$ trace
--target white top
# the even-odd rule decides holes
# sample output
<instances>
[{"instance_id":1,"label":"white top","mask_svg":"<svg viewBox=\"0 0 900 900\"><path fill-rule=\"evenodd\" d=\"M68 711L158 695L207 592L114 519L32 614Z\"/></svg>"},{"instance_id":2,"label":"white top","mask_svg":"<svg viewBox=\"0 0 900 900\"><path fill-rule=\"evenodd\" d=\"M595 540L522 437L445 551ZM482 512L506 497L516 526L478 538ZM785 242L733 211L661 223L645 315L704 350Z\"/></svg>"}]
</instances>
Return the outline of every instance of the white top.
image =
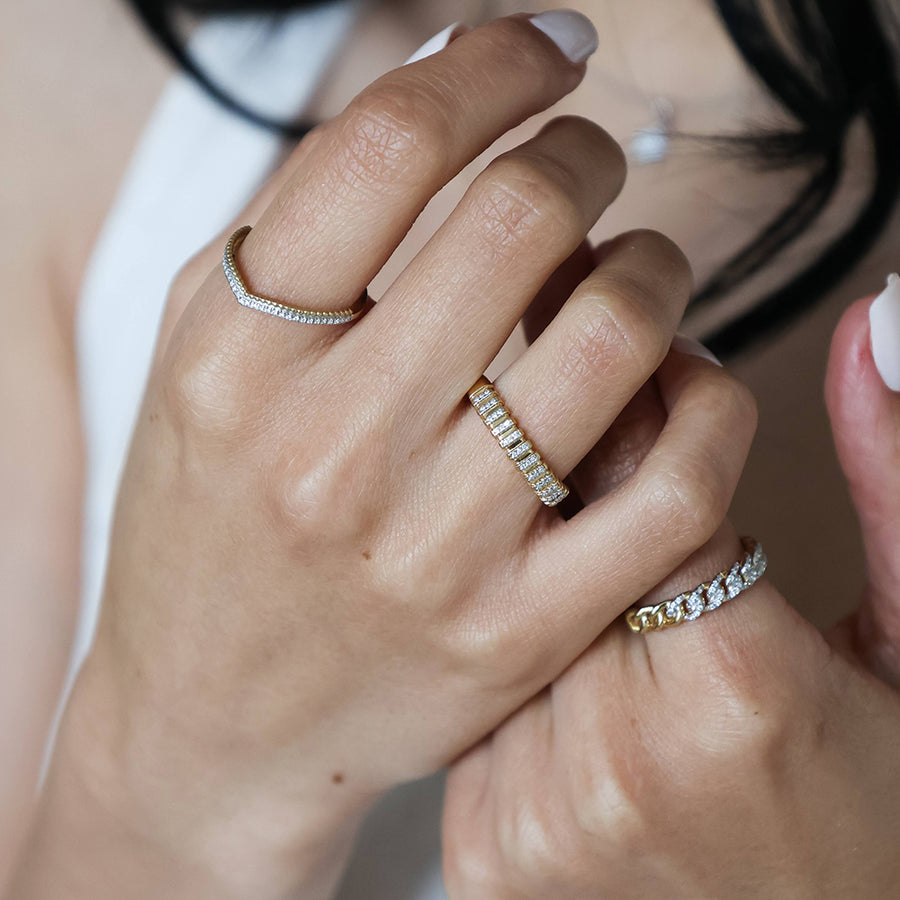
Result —
<instances>
[{"instance_id":1,"label":"white top","mask_svg":"<svg viewBox=\"0 0 900 900\"><path fill-rule=\"evenodd\" d=\"M115 496L146 380L169 283L182 264L236 216L278 162L284 148L280 138L222 109L185 75L173 76L143 132L89 262L79 301L76 338L81 402L87 454L82 563L82 612L76 637L69 685L91 642L101 596ZM243 16L205 22L191 38L191 52L220 84L256 109L279 118L293 117L307 105L323 72L360 11L363 0L340 0L283 16ZM394 791L367 822L339 897L343 900L439 900L446 896L440 881L439 830L441 780L438 776Z\"/></svg>"}]
</instances>

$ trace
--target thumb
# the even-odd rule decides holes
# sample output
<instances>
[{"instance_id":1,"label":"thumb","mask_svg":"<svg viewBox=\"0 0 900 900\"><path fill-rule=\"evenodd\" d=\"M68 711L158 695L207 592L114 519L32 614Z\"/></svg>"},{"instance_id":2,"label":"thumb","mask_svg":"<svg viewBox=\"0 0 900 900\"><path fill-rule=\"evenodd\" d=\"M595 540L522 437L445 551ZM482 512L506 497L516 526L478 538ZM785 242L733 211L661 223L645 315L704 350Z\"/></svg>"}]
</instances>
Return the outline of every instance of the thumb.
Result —
<instances>
[{"instance_id":1,"label":"thumb","mask_svg":"<svg viewBox=\"0 0 900 900\"><path fill-rule=\"evenodd\" d=\"M858 614L853 621L857 646L877 673L893 684L900 685L900 279L894 274L881 294L855 302L844 314L833 337L826 380L826 400L838 456L860 521L868 569L868 582Z\"/></svg>"}]
</instances>

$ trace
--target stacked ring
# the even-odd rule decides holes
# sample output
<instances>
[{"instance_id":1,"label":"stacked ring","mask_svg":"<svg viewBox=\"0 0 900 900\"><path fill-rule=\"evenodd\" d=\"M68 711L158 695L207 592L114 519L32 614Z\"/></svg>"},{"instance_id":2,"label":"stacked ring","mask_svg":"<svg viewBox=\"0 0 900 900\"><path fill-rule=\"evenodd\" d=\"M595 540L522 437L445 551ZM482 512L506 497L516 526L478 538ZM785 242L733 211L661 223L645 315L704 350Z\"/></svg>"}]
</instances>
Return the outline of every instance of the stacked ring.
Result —
<instances>
[{"instance_id":1,"label":"stacked ring","mask_svg":"<svg viewBox=\"0 0 900 900\"><path fill-rule=\"evenodd\" d=\"M742 537L741 542L745 552L743 557L728 569L719 573L711 580L674 598L651 606L633 607L625 613L626 622L634 633L664 630L698 618L704 613L712 611L749 588L764 574L767 566L767 558L761 545L752 537Z\"/></svg>"},{"instance_id":2,"label":"stacked ring","mask_svg":"<svg viewBox=\"0 0 900 900\"><path fill-rule=\"evenodd\" d=\"M232 234L225 246L222 262L225 275L231 289L238 302L245 306L286 320L309 324L339 325L349 323L364 313L368 298L366 289L351 307L335 310L313 310L292 306L254 294L248 290L237 267L234 253L251 230L251 226L243 226Z\"/></svg>"},{"instance_id":3,"label":"stacked ring","mask_svg":"<svg viewBox=\"0 0 900 900\"><path fill-rule=\"evenodd\" d=\"M570 492L563 482L555 476L506 407L502 398L490 382L482 376L468 392L469 399L487 427L530 486L545 505L552 507L558 505Z\"/></svg>"}]
</instances>

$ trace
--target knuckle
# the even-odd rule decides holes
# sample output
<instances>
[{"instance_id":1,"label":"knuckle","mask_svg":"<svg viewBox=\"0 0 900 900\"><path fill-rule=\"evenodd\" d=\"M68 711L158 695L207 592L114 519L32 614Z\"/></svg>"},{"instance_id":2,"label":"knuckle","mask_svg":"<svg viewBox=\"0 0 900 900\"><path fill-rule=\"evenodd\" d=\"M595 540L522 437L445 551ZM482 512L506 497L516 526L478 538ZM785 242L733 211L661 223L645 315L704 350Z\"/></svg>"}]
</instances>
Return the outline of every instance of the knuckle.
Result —
<instances>
[{"instance_id":1,"label":"knuckle","mask_svg":"<svg viewBox=\"0 0 900 900\"><path fill-rule=\"evenodd\" d=\"M559 824L555 822L548 805L535 802L527 790L508 799L497 816L496 832L499 854L504 863L504 868L515 873L516 879L532 885L554 880L554 875L566 866L567 855Z\"/></svg>"},{"instance_id":2,"label":"knuckle","mask_svg":"<svg viewBox=\"0 0 900 900\"><path fill-rule=\"evenodd\" d=\"M445 838L443 858L445 881L450 896L462 898L466 900L484 900L484 898L498 898L503 896L502 890L507 878L497 870L497 866L487 858L482 845L472 841L454 842L452 848L448 848Z\"/></svg>"},{"instance_id":3,"label":"knuckle","mask_svg":"<svg viewBox=\"0 0 900 900\"><path fill-rule=\"evenodd\" d=\"M602 283L604 279L614 282L619 281L633 293L635 302L643 302L656 321L665 324L667 348L678 319L692 291L693 276L690 264L679 246L662 233L649 229L636 229L619 235L610 242L594 275Z\"/></svg>"},{"instance_id":4,"label":"knuckle","mask_svg":"<svg viewBox=\"0 0 900 900\"><path fill-rule=\"evenodd\" d=\"M187 353L178 353L164 374L162 390L165 402L175 421L197 432L220 437L234 436L248 427L246 391L235 375L235 362L227 342L197 350L196 346Z\"/></svg>"},{"instance_id":5,"label":"knuckle","mask_svg":"<svg viewBox=\"0 0 900 900\"><path fill-rule=\"evenodd\" d=\"M809 629L801 631L798 639L796 615L781 597L769 596L764 614L746 615L740 628L712 628L704 645L704 658L696 668L698 680L702 679L707 702L696 709L701 720L695 724L707 737L703 745L707 754L732 770L736 768L774 771L788 758L795 760L814 755L826 737L825 691L833 655L823 637ZM785 637L788 628L792 638Z\"/></svg>"},{"instance_id":6,"label":"knuckle","mask_svg":"<svg viewBox=\"0 0 900 900\"><path fill-rule=\"evenodd\" d=\"M679 542L683 541L695 548L701 546L715 533L726 515L730 500L730 491L726 487L716 469L704 464L703 456L699 453L670 462L652 475L648 496L659 520L665 522L666 532Z\"/></svg>"},{"instance_id":7,"label":"knuckle","mask_svg":"<svg viewBox=\"0 0 900 900\"><path fill-rule=\"evenodd\" d=\"M751 435L755 432L758 421L758 406L755 396L749 387L729 373L724 371L725 377L722 382L722 401L733 427L739 427Z\"/></svg>"},{"instance_id":8,"label":"knuckle","mask_svg":"<svg viewBox=\"0 0 900 900\"><path fill-rule=\"evenodd\" d=\"M625 272L600 270L591 277L589 282L576 292L574 299L575 321L575 335L570 352L574 353L581 363L593 369L607 369L625 362L639 371L648 373L656 369L666 353L669 337L658 314L658 300L652 296L645 282Z\"/></svg>"},{"instance_id":9,"label":"knuckle","mask_svg":"<svg viewBox=\"0 0 900 900\"><path fill-rule=\"evenodd\" d=\"M490 685L492 690L499 688L498 680L502 680L505 688L508 681L519 681L512 673L512 667L503 664L516 657L509 654L514 650L512 639L500 629L476 621L469 615L453 616L452 611L441 624L439 642L448 670L455 673L463 674L477 684Z\"/></svg>"},{"instance_id":10,"label":"knuckle","mask_svg":"<svg viewBox=\"0 0 900 900\"><path fill-rule=\"evenodd\" d=\"M269 523L274 533L282 535L303 554L308 547L327 545L336 549L356 541L356 537L368 534L371 527L369 510L359 502L359 480L355 465L349 454L340 452L341 443L326 439L316 446L332 448L331 452L308 455L295 446L267 467L262 495ZM334 509L341 509L341 516L334 515Z\"/></svg>"},{"instance_id":11,"label":"knuckle","mask_svg":"<svg viewBox=\"0 0 900 900\"><path fill-rule=\"evenodd\" d=\"M578 206L575 176L558 160L532 153L514 151L495 159L473 185L475 211L481 221L485 239L493 254L506 258L522 251L523 245L529 245L533 249L547 247L546 252L554 252L584 230L583 216Z\"/></svg>"},{"instance_id":12,"label":"knuckle","mask_svg":"<svg viewBox=\"0 0 900 900\"><path fill-rule=\"evenodd\" d=\"M404 186L432 180L449 165L448 158L454 139L452 100L426 79L408 79L401 81L395 77L378 81L356 97L351 103L339 134L339 143L343 150L340 161L346 179L356 185L373 185L382 188L394 183Z\"/></svg>"},{"instance_id":13,"label":"knuckle","mask_svg":"<svg viewBox=\"0 0 900 900\"><path fill-rule=\"evenodd\" d=\"M601 793L586 795L576 799L573 804L573 815L579 831L600 840L607 846L614 845L617 849L627 852L638 849L644 844L647 832L647 824L643 810L630 795L626 785L607 780Z\"/></svg>"},{"instance_id":14,"label":"knuckle","mask_svg":"<svg viewBox=\"0 0 900 900\"><path fill-rule=\"evenodd\" d=\"M758 414L756 400L749 388L724 368L704 367L703 371L694 374L689 388L685 393L684 405L687 414L714 427L708 432L717 436L726 432L734 437L741 435L752 436L757 424ZM698 443L698 452L702 445Z\"/></svg>"},{"instance_id":15,"label":"knuckle","mask_svg":"<svg viewBox=\"0 0 900 900\"><path fill-rule=\"evenodd\" d=\"M516 617L510 610L516 608L516 601L511 592L506 592L504 605L494 603L481 608L467 603L441 610L433 619L438 630L435 641L443 653L446 670L461 678L476 690L497 697L520 697L532 694L543 684L551 652L537 634L530 635L520 626Z\"/></svg>"},{"instance_id":16,"label":"knuckle","mask_svg":"<svg viewBox=\"0 0 900 900\"><path fill-rule=\"evenodd\" d=\"M623 849L638 848L648 832L647 811L655 808L656 780L649 775L653 772L653 756L646 750L643 736L632 726L623 728L613 739L600 729L595 736L575 758L569 770L567 784L568 802L580 832Z\"/></svg>"},{"instance_id":17,"label":"knuckle","mask_svg":"<svg viewBox=\"0 0 900 900\"><path fill-rule=\"evenodd\" d=\"M695 440L691 446L679 449L658 464L650 474L649 494L651 506L672 537L696 549L712 537L726 516L739 473L735 465L735 448L746 450L751 442L757 420L756 401L749 389L723 369L708 367L696 375L690 389L692 396L683 400L682 415L688 420L705 423L695 430ZM729 435L731 450L723 455L721 440L723 434Z\"/></svg>"},{"instance_id":18,"label":"knuckle","mask_svg":"<svg viewBox=\"0 0 900 900\"><path fill-rule=\"evenodd\" d=\"M717 676L712 676L708 685L712 695L697 727L703 728L704 740L699 752L705 756L704 768L711 773L716 768L733 774L737 771L762 772L776 772L787 758L796 758L799 748L809 748L821 740L824 717L811 706L799 702L794 691L773 679L751 674L759 662L748 662L750 668L741 673L721 671Z\"/></svg>"}]
</instances>

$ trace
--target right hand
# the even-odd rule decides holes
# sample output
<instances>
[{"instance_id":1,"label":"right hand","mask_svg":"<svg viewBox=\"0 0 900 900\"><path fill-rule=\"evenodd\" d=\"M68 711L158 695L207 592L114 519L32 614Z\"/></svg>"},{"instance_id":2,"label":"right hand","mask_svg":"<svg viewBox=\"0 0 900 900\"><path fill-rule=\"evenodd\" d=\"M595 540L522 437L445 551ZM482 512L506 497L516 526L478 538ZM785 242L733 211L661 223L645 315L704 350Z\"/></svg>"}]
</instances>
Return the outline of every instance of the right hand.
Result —
<instances>
[{"instance_id":1,"label":"right hand","mask_svg":"<svg viewBox=\"0 0 900 900\"><path fill-rule=\"evenodd\" d=\"M120 491L101 621L64 724L59 757L74 762L85 790L152 846L259 897L288 892L303 848L328 843L392 785L432 772L467 749L555 677L618 615L709 539L724 516L751 440L754 418L743 389L719 369L679 394L660 438L632 477L566 522L540 504L464 398L550 275L577 247L624 182L623 154L603 130L587 120L564 116L488 165L435 236L363 319L347 327L300 326L245 309L233 300L218 263L220 240L203 253L175 288ZM237 261L252 291L288 302L332 308L353 300L379 271L432 194L503 133L573 90L585 72L521 15L467 33L437 55L388 73L305 140L277 179L279 190L246 213L253 226ZM658 234L636 231L614 240L532 347L496 381L510 408L561 478L573 470L664 358L690 292L691 274L680 250ZM188 303L197 266L210 273Z\"/></svg>"}]
</instances>

